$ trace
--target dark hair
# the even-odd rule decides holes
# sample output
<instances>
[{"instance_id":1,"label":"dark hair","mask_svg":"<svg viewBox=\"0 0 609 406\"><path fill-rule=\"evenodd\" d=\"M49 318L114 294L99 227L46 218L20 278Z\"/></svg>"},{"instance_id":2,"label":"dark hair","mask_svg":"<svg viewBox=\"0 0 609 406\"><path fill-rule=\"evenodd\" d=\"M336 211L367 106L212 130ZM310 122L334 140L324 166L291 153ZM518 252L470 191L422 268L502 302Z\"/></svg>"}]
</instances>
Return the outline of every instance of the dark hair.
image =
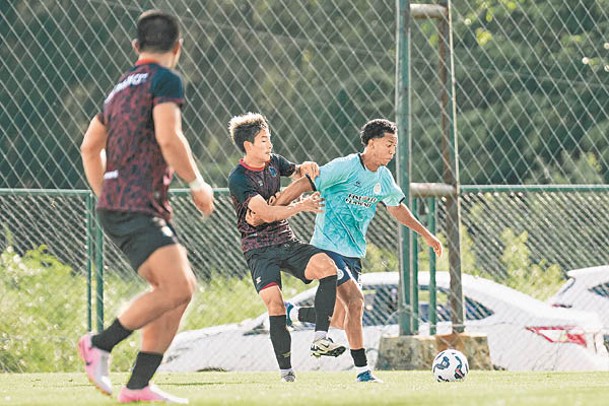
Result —
<instances>
[{"instance_id":1,"label":"dark hair","mask_svg":"<svg viewBox=\"0 0 609 406\"><path fill-rule=\"evenodd\" d=\"M229 131L231 138L235 144L241 151L245 153L244 141L249 141L253 143L256 136L263 129L269 130L269 126L266 118L262 115L258 113L247 113L243 115L233 117L229 123Z\"/></svg>"},{"instance_id":2,"label":"dark hair","mask_svg":"<svg viewBox=\"0 0 609 406\"><path fill-rule=\"evenodd\" d=\"M138 19L137 24L137 39L140 51L144 51L160 53L171 51L175 44L180 39L180 31L177 18L166 12L158 10L149 10L142 13Z\"/></svg>"},{"instance_id":3,"label":"dark hair","mask_svg":"<svg viewBox=\"0 0 609 406\"><path fill-rule=\"evenodd\" d=\"M375 119L368 122L361 128L360 133L360 138L363 145L366 146L371 139L376 138L381 138L385 136L385 133L397 134L397 127L395 123L385 119Z\"/></svg>"}]
</instances>

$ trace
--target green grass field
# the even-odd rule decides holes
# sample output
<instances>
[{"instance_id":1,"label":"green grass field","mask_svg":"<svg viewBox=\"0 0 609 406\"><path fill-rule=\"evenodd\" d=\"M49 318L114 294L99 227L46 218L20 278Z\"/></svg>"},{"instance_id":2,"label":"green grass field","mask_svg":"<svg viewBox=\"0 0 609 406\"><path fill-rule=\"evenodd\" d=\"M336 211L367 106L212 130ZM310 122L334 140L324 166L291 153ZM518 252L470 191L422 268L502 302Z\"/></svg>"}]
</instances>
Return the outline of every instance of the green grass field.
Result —
<instances>
[{"instance_id":1,"label":"green grass field","mask_svg":"<svg viewBox=\"0 0 609 406\"><path fill-rule=\"evenodd\" d=\"M588 372L584 373L568 372L471 372L464 383L438 383L433 380L430 372L420 371L381 371L377 374L386 381L383 385L355 383L353 372L313 372L299 373L297 383L289 384L280 382L277 373L229 373L213 372L182 374L159 374L155 380L159 386L177 395L187 397L193 405L359 405L581 405L609 405L609 372ZM104 396L92 388L82 373L55 373L51 374L0 374L0 405L106 405L117 404L113 399ZM126 380L127 374L112 374L115 390Z\"/></svg>"}]
</instances>

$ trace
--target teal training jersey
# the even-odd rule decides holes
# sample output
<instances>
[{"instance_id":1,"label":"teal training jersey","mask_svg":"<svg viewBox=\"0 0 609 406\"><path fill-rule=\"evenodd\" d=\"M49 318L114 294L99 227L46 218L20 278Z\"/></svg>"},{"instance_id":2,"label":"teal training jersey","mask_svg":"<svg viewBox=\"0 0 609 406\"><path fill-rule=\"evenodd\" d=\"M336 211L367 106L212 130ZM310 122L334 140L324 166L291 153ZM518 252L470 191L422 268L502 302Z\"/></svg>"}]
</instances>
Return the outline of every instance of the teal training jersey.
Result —
<instances>
[{"instance_id":1,"label":"teal training jersey","mask_svg":"<svg viewBox=\"0 0 609 406\"><path fill-rule=\"evenodd\" d=\"M320 174L315 180L315 186L325 200L325 211L316 216L314 233L311 242L315 247L335 252L344 256L361 258L365 256L366 250L366 232L369 225L376 212L377 204L381 202L388 206L398 206L405 197L401 189L396 183L389 169L381 165L375 173L366 169L359 154L353 154L335 159L320 168Z\"/></svg>"}]
</instances>

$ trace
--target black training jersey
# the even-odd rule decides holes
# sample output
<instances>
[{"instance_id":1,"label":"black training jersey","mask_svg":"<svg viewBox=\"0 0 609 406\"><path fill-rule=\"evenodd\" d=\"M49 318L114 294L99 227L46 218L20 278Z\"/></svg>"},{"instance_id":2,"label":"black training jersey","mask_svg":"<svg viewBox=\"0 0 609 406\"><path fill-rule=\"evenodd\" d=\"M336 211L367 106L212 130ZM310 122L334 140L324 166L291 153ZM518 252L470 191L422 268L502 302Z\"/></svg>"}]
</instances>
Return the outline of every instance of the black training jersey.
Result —
<instances>
[{"instance_id":1,"label":"black training jersey","mask_svg":"<svg viewBox=\"0 0 609 406\"><path fill-rule=\"evenodd\" d=\"M271 154L271 160L261 169L249 168L242 160L231 172L228 179L231 199L237 215L237 225L241 235L242 247L243 252L264 247L282 244L296 239L289 225L287 220L283 220L264 224L254 228L246 222L247 209L251 198L260 195L267 201L280 190L280 177L293 175L296 165L280 155Z\"/></svg>"},{"instance_id":2,"label":"black training jersey","mask_svg":"<svg viewBox=\"0 0 609 406\"><path fill-rule=\"evenodd\" d=\"M142 212L160 216L168 221L171 217L172 212L168 199L168 189L173 176L173 171L165 162L156 139L152 112L156 105L167 102L174 102L181 107L184 101L184 91L181 77L175 72L150 61L141 60L132 68L120 77L119 81L104 101L103 110L97 117L106 126L108 136L106 148L107 161L102 190L97 208L125 212Z\"/></svg>"}]
</instances>

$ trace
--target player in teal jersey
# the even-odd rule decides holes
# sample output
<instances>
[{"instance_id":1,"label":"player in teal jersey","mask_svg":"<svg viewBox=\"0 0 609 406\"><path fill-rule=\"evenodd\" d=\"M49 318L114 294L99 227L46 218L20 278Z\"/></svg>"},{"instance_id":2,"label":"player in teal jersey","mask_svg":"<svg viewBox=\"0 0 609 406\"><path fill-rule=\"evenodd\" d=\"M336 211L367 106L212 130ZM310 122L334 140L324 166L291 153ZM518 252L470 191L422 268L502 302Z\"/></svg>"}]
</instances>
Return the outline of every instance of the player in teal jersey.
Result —
<instances>
[{"instance_id":1,"label":"player in teal jersey","mask_svg":"<svg viewBox=\"0 0 609 406\"><path fill-rule=\"evenodd\" d=\"M279 205L289 204L304 192L317 190L325 201L325 210L317 215L311 244L326 251L335 262L339 270L336 306L331 326L344 329L348 339L357 374L357 382L381 382L372 373L368 365L364 347L362 322L364 299L358 282L361 271L361 260L366 254L366 232L379 204L383 204L396 220L421 235L427 244L432 247L437 255L442 255L441 242L423 226L403 203L405 196L386 165L394 158L398 141L396 125L388 120L378 119L367 122L359 134L365 151L335 159L320 168L319 175L313 180L304 178L293 183L276 197L274 204ZM286 305L288 318L310 323L315 314L312 308L298 308L289 303ZM260 221L253 213L248 220L254 224Z\"/></svg>"}]
</instances>

